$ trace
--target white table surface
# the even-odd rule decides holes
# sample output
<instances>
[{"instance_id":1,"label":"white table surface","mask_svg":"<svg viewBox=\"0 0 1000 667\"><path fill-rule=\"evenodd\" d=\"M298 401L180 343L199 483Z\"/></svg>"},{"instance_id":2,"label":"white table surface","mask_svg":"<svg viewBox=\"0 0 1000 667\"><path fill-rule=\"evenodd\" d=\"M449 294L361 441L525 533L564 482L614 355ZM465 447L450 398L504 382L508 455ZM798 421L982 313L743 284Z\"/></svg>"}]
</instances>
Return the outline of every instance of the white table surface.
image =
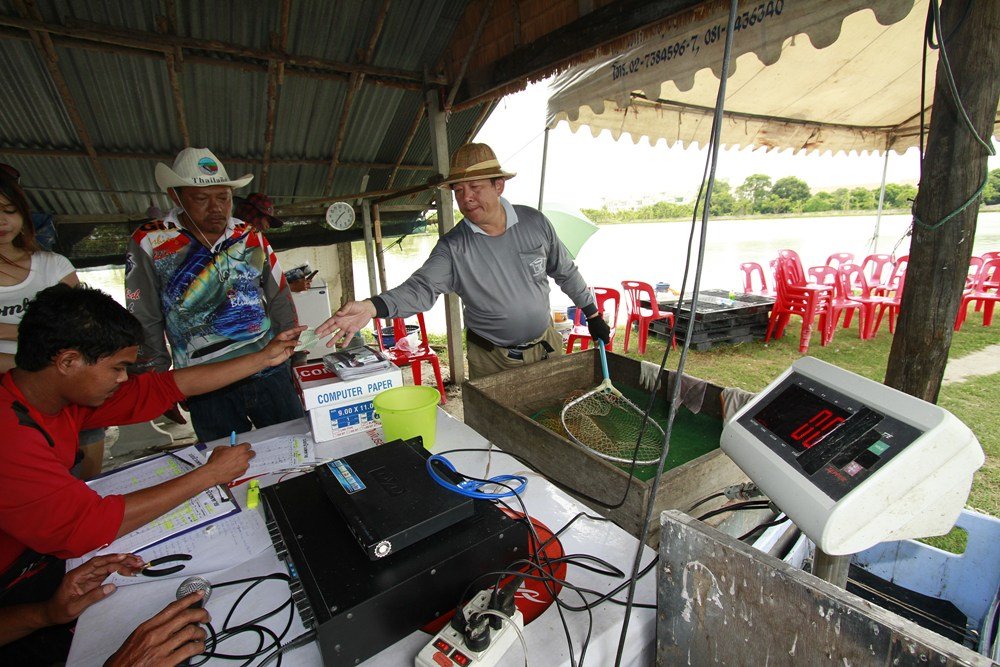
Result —
<instances>
[{"instance_id":1,"label":"white table surface","mask_svg":"<svg viewBox=\"0 0 1000 667\"><path fill-rule=\"evenodd\" d=\"M530 515L556 531L580 512L594 513L509 456L494 448L478 433L439 409L434 453L461 447L480 450L447 455L459 471L480 478L505 473L525 474L530 480L522 497ZM112 596L88 609L79 620L68 663L72 667L99 665L115 651L136 626L175 599L176 588L185 575L181 573L170 579L150 579L118 589ZM560 537L566 554L592 554L613 564L630 573L638 541L611 522L580 519ZM555 604L524 628L530 665L568 665L570 653ZM593 610L593 625L584 664L602 667L614 664L625 607L606 603ZM651 665L655 655L655 610L633 608L622 665ZM271 547L247 561L234 554L232 569L203 575L210 582L220 582L286 570ZM432 637L418 630L361 664L367 667L412 665L415 655ZM338 458L374 445L372 435L361 433L318 444L317 451L322 458ZM575 585L602 592L610 591L621 582L572 565L567 569L567 580ZM287 595L287 587L270 581L265 590L252 593L246 609L248 614L275 606ZM206 607L219 626L241 588L215 588ZM252 442L282 434L308 432L308 424L302 419L244 434L239 440ZM284 654L283 665L313 667L324 664L316 643ZM574 656L577 661L589 625L587 612L564 612L573 638ZM635 602L655 604L655 568L636 584ZM525 664L518 641L497 664L501 667L513 667ZM564 588L559 597L574 606L581 603L577 594ZM285 642L304 632L297 615ZM283 612L267 625L280 630L288 618ZM643 566L655 556L655 551L643 546ZM242 505L247 488L245 484L233 489ZM277 475L261 478L262 487L277 482ZM206 665L233 665L233 661L211 660ZM234 642L223 647L229 651L239 645ZM624 590L616 597L625 599Z\"/></svg>"}]
</instances>

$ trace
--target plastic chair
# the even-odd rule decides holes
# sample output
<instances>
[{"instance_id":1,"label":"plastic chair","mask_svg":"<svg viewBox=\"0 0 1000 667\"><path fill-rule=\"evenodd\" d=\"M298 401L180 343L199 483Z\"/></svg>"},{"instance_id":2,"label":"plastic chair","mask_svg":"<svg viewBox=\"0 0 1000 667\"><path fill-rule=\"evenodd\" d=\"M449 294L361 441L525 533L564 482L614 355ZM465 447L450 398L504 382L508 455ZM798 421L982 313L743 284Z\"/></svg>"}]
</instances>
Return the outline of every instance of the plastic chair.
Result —
<instances>
[{"instance_id":1,"label":"plastic chair","mask_svg":"<svg viewBox=\"0 0 1000 667\"><path fill-rule=\"evenodd\" d=\"M831 286L807 283L798 255L793 251L779 251L776 273L776 283L777 297L770 316L765 343L772 338L781 338L792 314L802 318L799 349L800 353L807 353L813 329L813 324L818 315L821 334L821 345L826 345L832 335L829 328L833 287Z\"/></svg>"},{"instance_id":2,"label":"plastic chair","mask_svg":"<svg viewBox=\"0 0 1000 667\"><path fill-rule=\"evenodd\" d=\"M622 285L627 301L627 312L624 347L624 351L627 352L633 322L638 324L638 351L640 355L645 354L649 326L653 321L664 320L672 333L674 326L674 318L673 313L660 312L653 287L647 283L638 281L622 281ZM676 350L676 338L671 333L671 344ZM643 306L642 301L648 302L649 306Z\"/></svg>"},{"instance_id":3,"label":"plastic chair","mask_svg":"<svg viewBox=\"0 0 1000 667\"><path fill-rule=\"evenodd\" d=\"M904 284L905 274L901 274L895 294L891 296L884 296L876 294L873 288L868 282L866 275L858 265L846 265L840 270L845 277L844 290L849 290L858 285L861 294L853 294L848 298L860 304L860 327L861 337L866 340L873 338L877 332L884 316L888 311L890 332L894 332L895 317L898 312L902 291Z\"/></svg>"},{"instance_id":4,"label":"plastic chair","mask_svg":"<svg viewBox=\"0 0 1000 667\"><path fill-rule=\"evenodd\" d=\"M811 282L822 285L836 286L837 269L831 266L820 266L810 267L807 272Z\"/></svg>"},{"instance_id":5,"label":"plastic chair","mask_svg":"<svg viewBox=\"0 0 1000 667\"><path fill-rule=\"evenodd\" d=\"M853 253L843 252L841 253L834 253L829 256L826 261L826 265L838 269L845 264L854 263L854 257Z\"/></svg>"},{"instance_id":6,"label":"plastic chair","mask_svg":"<svg viewBox=\"0 0 1000 667\"><path fill-rule=\"evenodd\" d=\"M857 265L850 263L845 263L836 270L834 277L834 289L830 308L829 337L831 341L839 323L841 315L844 315L843 329L849 329L855 312L858 311L858 318L859 324L858 328L859 338L864 338L864 321L862 315L862 304L852 298L852 270L860 270Z\"/></svg>"},{"instance_id":7,"label":"plastic chair","mask_svg":"<svg viewBox=\"0 0 1000 667\"><path fill-rule=\"evenodd\" d=\"M956 319L954 330L959 331L967 316L968 305L972 302L982 305L983 319L983 326L991 326L994 308L996 304L1000 299L1000 257L984 262L978 273L973 287L964 291Z\"/></svg>"},{"instance_id":8,"label":"plastic chair","mask_svg":"<svg viewBox=\"0 0 1000 667\"><path fill-rule=\"evenodd\" d=\"M899 290L899 282L902 276L904 276L908 263L908 255L903 255L895 260L892 271L885 283L877 286L872 286L872 289L875 294L882 296L890 296Z\"/></svg>"},{"instance_id":9,"label":"plastic chair","mask_svg":"<svg viewBox=\"0 0 1000 667\"><path fill-rule=\"evenodd\" d=\"M404 318L393 318L392 323L394 338L393 344L387 347L384 340L381 321L377 318L373 318L373 322L379 347L398 368L409 364L411 369L414 385L422 385L421 363L426 361L431 364L441 398L441 404L446 403L446 397L438 355L429 345L423 313L417 313L416 317L419 333L419 343L415 348L411 346L407 337L407 330Z\"/></svg>"},{"instance_id":10,"label":"plastic chair","mask_svg":"<svg viewBox=\"0 0 1000 667\"><path fill-rule=\"evenodd\" d=\"M610 330L610 338L605 350L612 350L616 331L621 295L619 291L612 288L600 287L592 287L598 311L603 314L612 313L611 319L608 323ZM589 329L583 320L584 316L581 308L577 308L574 315L574 323L567 341L566 351L567 355L572 352L576 342L580 342L581 350L588 350L591 340ZM614 303L612 308L607 305L609 301Z\"/></svg>"},{"instance_id":11,"label":"plastic chair","mask_svg":"<svg viewBox=\"0 0 1000 667\"><path fill-rule=\"evenodd\" d=\"M747 294L752 294L769 295L770 293L763 269L759 263L753 262L745 262L739 265L743 275L743 291ZM754 287L755 282L757 286Z\"/></svg>"},{"instance_id":12,"label":"plastic chair","mask_svg":"<svg viewBox=\"0 0 1000 667\"><path fill-rule=\"evenodd\" d=\"M975 285L978 274L984 262L983 257L973 256L970 259L970 263L966 279L965 289L970 289Z\"/></svg>"},{"instance_id":13,"label":"plastic chair","mask_svg":"<svg viewBox=\"0 0 1000 667\"><path fill-rule=\"evenodd\" d=\"M860 266L866 278L870 288L883 287L887 285L889 277L892 273L893 259L891 255L885 254L872 254L865 257Z\"/></svg>"}]
</instances>

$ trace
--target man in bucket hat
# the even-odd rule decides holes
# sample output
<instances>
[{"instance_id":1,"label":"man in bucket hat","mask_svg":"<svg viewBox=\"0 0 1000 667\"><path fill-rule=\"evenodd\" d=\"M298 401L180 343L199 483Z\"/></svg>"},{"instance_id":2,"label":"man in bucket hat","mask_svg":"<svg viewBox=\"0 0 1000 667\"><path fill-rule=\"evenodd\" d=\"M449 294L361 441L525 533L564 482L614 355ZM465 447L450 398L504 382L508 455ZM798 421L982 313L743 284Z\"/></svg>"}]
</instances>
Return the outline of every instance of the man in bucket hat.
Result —
<instances>
[{"instance_id":1,"label":"man in bucket hat","mask_svg":"<svg viewBox=\"0 0 1000 667\"><path fill-rule=\"evenodd\" d=\"M424 265L399 286L364 301L349 301L317 329L318 334L334 333L328 345L353 335L373 317L404 317L430 309L440 294L453 292L462 297L470 380L562 354L563 340L551 323L548 277L552 278L573 303L587 315L591 336L608 344L610 331L583 279L548 219L538 210L525 206L514 206L502 197L506 180L516 175L503 170L490 146L472 142L459 148L453 155L446 184L450 185L464 219L438 241Z\"/></svg>"},{"instance_id":2,"label":"man in bucket hat","mask_svg":"<svg viewBox=\"0 0 1000 667\"><path fill-rule=\"evenodd\" d=\"M275 335L298 324L295 307L276 256L263 234L233 215L233 190L247 185L254 177L250 173L234 179L208 148L183 148L171 167L159 162L154 170L157 183L176 205L165 217L142 226L132 235L126 258L126 302L129 310L142 322L145 338L135 370L164 370L172 364L176 368L237 357L262 349ZM202 442L301 417L303 413L294 388L289 365L285 363L213 392L186 401L197 436ZM169 355L164 336L171 346Z\"/></svg>"}]
</instances>

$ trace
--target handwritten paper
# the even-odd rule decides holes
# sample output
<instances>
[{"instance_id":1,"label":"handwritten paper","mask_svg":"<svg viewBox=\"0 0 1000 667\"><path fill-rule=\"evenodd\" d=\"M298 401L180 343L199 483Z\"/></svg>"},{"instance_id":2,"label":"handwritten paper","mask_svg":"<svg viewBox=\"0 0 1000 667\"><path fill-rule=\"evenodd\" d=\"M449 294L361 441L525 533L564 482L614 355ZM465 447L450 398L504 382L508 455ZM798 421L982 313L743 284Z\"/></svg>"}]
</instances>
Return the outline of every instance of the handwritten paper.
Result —
<instances>
[{"instance_id":1,"label":"handwritten paper","mask_svg":"<svg viewBox=\"0 0 1000 667\"><path fill-rule=\"evenodd\" d=\"M239 506L227 489L216 486L202 492L148 523L112 542L102 553L116 553L135 552L162 542L172 537L208 524L240 511ZM89 486L102 496L119 494L123 495L144 489L181 476L193 469L172 455L165 454L150 458L111 472L88 482Z\"/></svg>"}]
</instances>

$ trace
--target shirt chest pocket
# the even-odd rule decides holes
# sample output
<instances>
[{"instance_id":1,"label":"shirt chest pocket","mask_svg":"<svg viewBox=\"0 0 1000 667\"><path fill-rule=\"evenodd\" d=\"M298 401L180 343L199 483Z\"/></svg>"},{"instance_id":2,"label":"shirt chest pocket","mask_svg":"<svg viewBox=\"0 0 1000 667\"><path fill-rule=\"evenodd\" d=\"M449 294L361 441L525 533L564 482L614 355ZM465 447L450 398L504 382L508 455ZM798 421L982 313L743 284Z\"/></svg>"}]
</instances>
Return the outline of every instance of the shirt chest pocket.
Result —
<instances>
[{"instance_id":1,"label":"shirt chest pocket","mask_svg":"<svg viewBox=\"0 0 1000 667\"><path fill-rule=\"evenodd\" d=\"M547 281L546 264L546 255L544 246L538 246L537 248L527 251L518 252L522 268L530 279L535 282L540 283Z\"/></svg>"}]
</instances>

